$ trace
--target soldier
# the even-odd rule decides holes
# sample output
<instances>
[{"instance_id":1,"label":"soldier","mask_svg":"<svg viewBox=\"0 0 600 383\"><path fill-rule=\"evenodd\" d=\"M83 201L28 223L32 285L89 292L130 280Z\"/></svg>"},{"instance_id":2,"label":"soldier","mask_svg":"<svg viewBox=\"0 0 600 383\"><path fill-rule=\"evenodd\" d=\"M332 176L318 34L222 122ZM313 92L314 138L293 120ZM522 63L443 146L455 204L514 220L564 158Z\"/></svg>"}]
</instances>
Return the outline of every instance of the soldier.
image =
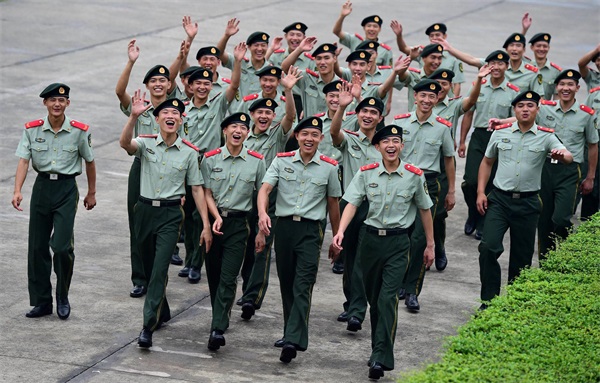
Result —
<instances>
[{"instance_id":1,"label":"soldier","mask_svg":"<svg viewBox=\"0 0 600 383\"><path fill-rule=\"evenodd\" d=\"M596 173L594 181L594 186L592 192L582 196L581 213L581 220L587 220L599 210L600 198L599 182L600 178L600 154L599 156L599 161L596 168ZM596 128L600 128L598 117L600 109L600 86L599 86L590 90L590 93L585 103L585 105L591 106L596 112L594 116ZM587 158L587 153L584 153L584 159ZM583 165L585 169L587 166Z\"/></svg>"},{"instance_id":2,"label":"soldier","mask_svg":"<svg viewBox=\"0 0 600 383\"><path fill-rule=\"evenodd\" d=\"M585 82L587 86L589 92L596 87L600 86L600 43L596 47L579 59L578 63L579 71ZM596 65L596 70L587 66L591 62Z\"/></svg>"},{"instance_id":3,"label":"soldier","mask_svg":"<svg viewBox=\"0 0 600 383\"><path fill-rule=\"evenodd\" d=\"M555 86L554 81L556 77L562 70L560 66L548 60L547 55L550 49L551 34L546 33L537 33L530 40L530 45L533 52L535 62L531 62L538 70L538 74L542 76L543 96L545 100L552 100L555 94Z\"/></svg>"},{"instance_id":4,"label":"soldier","mask_svg":"<svg viewBox=\"0 0 600 383\"><path fill-rule=\"evenodd\" d=\"M477 197L477 208L481 214L486 216L483 238L479 246L479 256L482 304L480 310L486 309L489 301L500 293L501 279L501 269L498 260L504 249L502 243L505 232L510 228L510 252L508 280L510 284L519 274L521 269L531 265L534 248L536 222L542 207L538 193L541 187L542 168L546 162L546 155L550 154L552 159L571 164L573 158L571 154L554 134L552 129L539 126L535 123L540 95L534 92L527 91L521 93L513 99L512 104L516 118L516 122L498 126L492 134L479 170ZM498 169L493 181L494 188L489 194L486 186L491 176L492 166L498 160Z\"/></svg>"},{"instance_id":5,"label":"soldier","mask_svg":"<svg viewBox=\"0 0 600 383\"><path fill-rule=\"evenodd\" d=\"M312 289L315 282L318 268L320 247L323 235L320 223L325 217L328 210L333 231L337 231L339 222L338 198L342 195L338 177L337 162L319 153L318 146L322 138L322 121L317 117L309 117L299 122L294 131L299 144L299 149L291 152L279 153L267 171L258 195L259 228L266 237L270 234L272 223L268 214L269 194L278 185L276 207L277 224L274 228L276 261L282 299L284 319L284 337L276 345L282 345L280 360L286 364L296 357L298 351L305 351L308 346L308 324ZM262 246L257 246L257 252L263 251Z\"/></svg>"},{"instance_id":6,"label":"soldier","mask_svg":"<svg viewBox=\"0 0 600 383\"><path fill-rule=\"evenodd\" d=\"M61 83L52 83L39 94L49 114L45 118L31 121L26 124L16 154L20 158L16 171L12 205L16 210L23 211L21 204L23 197L21 191L28 172L30 159L34 170L38 173L32 191L30 206L28 253L28 289L32 310L25 314L30 319L52 314L53 310L52 297L52 287L50 277L53 263L57 280L56 289L57 316L64 321L70 314L70 306L68 296L74 266L74 222L79 200L79 193L75 177L82 173L81 159L85 160L88 190L83 202L87 211L96 207L96 169L88 125L67 117L64 112L70 104L70 87Z\"/></svg>"},{"instance_id":7,"label":"soldier","mask_svg":"<svg viewBox=\"0 0 600 383\"><path fill-rule=\"evenodd\" d=\"M424 256L428 266L434 261L432 218L429 208L433 205L427 193L426 183L422 171L413 165L401 161L399 157L403 148L402 139L402 128L389 124L374 135L372 141L383 158L379 161L362 167L353 179L343 197L347 203L337 233L333 239L333 246L342 250L344 241L347 236L346 230L360 206L369 203L368 215L361 229L361 239L358 251L364 273L364 284L370 306L372 350L369 360L369 378L376 380L384 376L384 371L394 370L394 355L393 351L397 325L398 291L410 258L410 242L407 229L413 224L418 209L427 239L427 245Z\"/></svg>"},{"instance_id":8,"label":"soldier","mask_svg":"<svg viewBox=\"0 0 600 383\"><path fill-rule=\"evenodd\" d=\"M203 181L198 164L198 149L191 143L181 139L177 132L182 122L184 107L182 100L173 99L165 100L152 111L160 128L160 134L145 135L134 138L133 131L139 116L151 108L143 103L144 95L138 89L131 100L131 114L121 133L120 145L130 155L138 155L141 159L140 196L135 208L135 231L138 242L138 251L142 255L145 273L148 277L148 289L143 309L144 317L143 328L138 339L138 345L143 348L152 347L152 333L171 318L169 306L166 296L166 289L170 259L179 237L184 217L181 199L185 194L185 184L192 186L194 200L204 223L204 229L200 237L200 243L209 248L212 240L202 187Z\"/></svg>"}]
</instances>

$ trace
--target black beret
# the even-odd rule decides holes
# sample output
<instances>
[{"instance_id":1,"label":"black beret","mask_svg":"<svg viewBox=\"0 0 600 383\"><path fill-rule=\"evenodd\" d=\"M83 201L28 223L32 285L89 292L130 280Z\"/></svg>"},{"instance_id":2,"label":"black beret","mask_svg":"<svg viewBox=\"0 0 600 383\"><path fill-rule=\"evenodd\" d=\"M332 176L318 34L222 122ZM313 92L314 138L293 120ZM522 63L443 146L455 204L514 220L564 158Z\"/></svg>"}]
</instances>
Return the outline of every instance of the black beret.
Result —
<instances>
[{"instance_id":1,"label":"black beret","mask_svg":"<svg viewBox=\"0 0 600 383\"><path fill-rule=\"evenodd\" d=\"M383 139L391 136L398 137L402 139L402 132L403 132L402 128L396 125L388 125L378 130L377 130L371 141L373 145L377 144Z\"/></svg>"},{"instance_id":2,"label":"black beret","mask_svg":"<svg viewBox=\"0 0 600 383\"><path fill-rule=\"evenodd\" d=\"M379 110L380 114L383 113L384 109L384 104L382 100L378 98L372 97L368 97L364 99L356 106L355 111L357 113L362 109L365 107L371 107L376 109Z\"/></svg>"},{"instance_id":3,"label":"black beret","mask_svg":"<svg viewBox=\"0 0 600 383\"><path fill-rule=\"evenodd\" d=\"M217 47L213 46L206 46L208 47L203 47L198 50L196 56L196 60L198 60L202 57L207 55L214 56L218 58L220 58L221 54L221 52Z\"/></svg>"},{"instance_id":4,"label":"black beret","mask_svg":"<svg viewBox=\"0 0 600 383\"><path fill-rule=\"evenodd\" d=\"M438 44L430 44L426 46L425 46L422 51L420 55L421 58L426 57L434 53L443 53L443 49L442 45Z\"/></svg>"},{"instance_id":5,"label":"black beret","mask_svg":"<svg viewBox=\"0 0 600 383\"><path fill-rule=\"evenodd\" d=\"M256 72L255 74L260 77L267 76L273 76L279 79L281 78L282 74L282 70L280 67L274 66L267 66L262 69Z\"/></svg>"},{"instance_id":6,"label":"black beret","mask_svg":"<svg viewBox=\"0 0 600 383\"><path fill-rule=\"evenodd\" d=\"M334 44L326 43L327 44L322 44L315 49L312 54L313 58L320 54L323 53L330 53L334 55L337 48Z\"/></svg>"},{"instance_id":7,"label":"black beret","mask_svg":"<svg viewBox=\"0 0 600 383\"><path fill-rule=\"evenodd\" d=\"M443 80L451 82L455 75L455 73L451 70L443 68L439 68L432 73L426 78L433 80Z\"/></svg>"},{"instance_id":8,"label":"black beret","mask_svg":"<svg viewBox=\"0 0 600 383\"><path fill-rule=\"evenodd\" d=\"M188 79L188 83L191 83L196 80L204 79L209 80L212 82L213 76L213 74L211 70L204 68L200 68L191 73Z\"/></svg>"},{"instance_id":9,"label":"black beret","mask_svg":"<svg viewBox=\"0 0 600 383\"><path fill-rule=\"evenodd\" d=\"M171 98L173 99L168 99L159 104L153 111L153 116L158 116L159 112L163 109L168 108L174 108L178 110L181 115L185 112L185 107L184 102L176 98Z\"/></svg>"},{"instance_id":10,"label":"black beret","mask_svg":"<svg viewBox=\"0 0 600 383\"><path fill-rule=\"evenodd\" d=\"M535 42L542 41L549 43L550 43L551 39L551 35L547 33L537 33L530 39L530 43L532 46Z\"/></svg>"},{"instance_id":11,"label":"black beret","mask_svg":"<svg viewBox=\"0 0 600 383\"><path fill-rule=\"evenodd\" d=\"M70 87L64 84L60 83L54 83L49 85L40 93L39 97L45 99L51 97L62 97L69 98Z\"/></svg>"},{"instance_id":12,"label":"black beret","mask_svg":"<svg viewBox=\"0 0 600 383\"><path fill-rule=\"evenodd\" d=\"M526 91L519 94L512 100L511 105L514 106L519 102L522 101L532 101L536 103L536 104L539 103L541 97L538 93L531 91Z\"/></svg>"},{"instance_id":13,"label":"black beret","mask_svg":"<svg viewBox=\"0 0 600 383\"><path fill-rule=\"evenodd\" d=\"M508 37L504 43L503 48L506 49L510 43L522 43L525 47L526 41L526 39L524 35L520 33L513 33Z\"/></svg>"},{"instance_id":14,"label":"black beret","mask_svg":"<svg viewBox=\"0 0 600 383\"><path fill-rule=\"evenodd\" d=\"M342 85L342 81L340 80L336 80L330 82L323 87L323 93L326 94L330 92L339 91L340 91Z\"/></svg>"},{"instance_id":15,"label":"black beret","mask_svg":"<svg viewBox=\"0 0 600 383\"><path fill-rule=\"evenodd\" d=\"M242 112L238 112L233 114L232 114L223 120L220 125L222 129L226 128L228 125L236 123L240 123L244 124L249 130L251 120L250 116L247 114Z\"/></svg>"},{"instance_id":16,"label":"black beret","mask_svg":"<svg viewBox=\"0 0 600 383\"><path fill-rule=\"evenodd\" d=\"M447 28L445 24L443 23L437 23L430 26L426 29L425 34L428 35L433 32L440 32L445 34L447 32Z\"/></svg>"},{"instance_id":17,"label":"black beret","mask_svg":"<svg viewBox=\"0 0 600 383\"><path fill-rule=\"evenodd\" d=\"M153 67L146 73L146 74L143 80L144 85L145 84L149 81L151 77L157 76L161 76L170 79L170 73L168 68L163 65L157 65Z\"/></svg>"},{"instance_id":18,"label":"black beret","mask_svg":"<svg viewBox=\"0 0 600 383\"><path fill-rule=\"evenodd\" d=\"M364 61L368 63L371 57L371 53L365 50L355 50L348 55L346 59L346 62L359 61Z\"/></svg>"},{"instance_id":19,"label":"black beret","mask_svg":"<svg viewBox=\"0 0 600 383\"><path fill-rule=\"evenodd\" d=\"M576 84L581 79L581 75L578 71L571 69L566 69L568 70L564 70L558 74L554 81L554 84L558 84L562 79L570 79L575 80Z\"/></svg>"},{"instance_id":20,"label":"black beret","mask_svg":"<svg viewBox=\"0 0 600 383\"><path fill-rule=\"evenodd\" d=\"M510 62L509 61L509 56L505 51L497 50L488 55L485 60L486 64L492 61L502 61L506 63Z\"/></svg>"},{"instance_id":21,"label":"black beret","mask_svg":"<svg viewBox=\"0 0 600 383\"><path fill-rule=\"evenodd\" d=\"M302 120L298 123L294 129L295 133L303 129L310 128L318 129L318 130L322 131L323 126L323 122L322 121L319 117L316 117L312 116L314 117L309 117Z\"/></svg>"},{"instance_id":22,"label":"black beret","mask_svg":"<svg viewBox=\"0 0 600 383\"><path fill-rule=\"evenodd\" d=\"M255 110L260 108L264 108L269 109L273 111L278 107L278 103L274 100L270 98L262 98L256 100L250 105L249 110L251 112Z\"/></svg>"},{"instance_id":23,"label":"black beret","mask_svg":"<svg viewBox=\"0 0 600 383\"><path fill-rule=\"evenodd\" d=\"M266 43L268 44L270 36L267 33L258 31L253 33L247 38L246 43L248 47L254 43Z\"/></svg>"},{"instance_id":24,"label":"black beret","mask_svg":"<svg viewBox=\"0 0 600 383\"><path fill-rule=\"evenodd\" d=\"M370 40L366 40L362 42L356 47L356 50L377 50L380 44L378 42Z\"/></svg>"},{"instance_id":25,"label":"black beret","mask_svg":"<svg viewBox=\"0 0 600 383\"><path fill-rule=\"evenodd\" d=\"M424 79L420 81L420 82L413 86L413 88L414 92L418 92L422 91L427 92L438 93L442 90L441 86L437 81L429 79Z\"/></svg>"},{"instance_id":26,"label":"black beret","mask_svg":"<svg viewBox=\"0 0 600 383\"><path fill-rule=\"evenodd\" d=\"M286 33L293 30L300 31L303 33L305 33L308 27L303 23L299 22L297 22L289 25L283 29L283 32Z\"/></svg>"},{"instance_id":27,"label":"black beret","mask_svg":"<svg viewBox=\"0 0 600 383\"><path fill-rule=\"evenodd\" d=\"M180 77L185 77L190 75L196 70L201 68L198 66L191 66L180 72Z\"/></svg>"},{"instance_id":28,"label":"black beret","mask_svg":"<svg viewBox=\"0 0 600 383\"><path fill-rule=\"evenodd\" d=\"M373 15L368 17L367 17L362 20L361 25L362 26L364 27L367 23L372 22L377 23L380 27L382 24L382 19L377 15Z\"/></svg>"}]
</instances>

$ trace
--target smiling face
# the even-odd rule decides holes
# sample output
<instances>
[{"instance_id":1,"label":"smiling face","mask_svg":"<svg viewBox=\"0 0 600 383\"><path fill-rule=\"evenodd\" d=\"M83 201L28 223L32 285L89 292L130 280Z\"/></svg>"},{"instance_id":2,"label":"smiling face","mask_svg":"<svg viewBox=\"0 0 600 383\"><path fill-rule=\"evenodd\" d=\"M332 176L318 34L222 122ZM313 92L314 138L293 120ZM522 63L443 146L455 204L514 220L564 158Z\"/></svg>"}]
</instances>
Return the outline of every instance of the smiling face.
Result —
<instances>
[{"instance_id":1,"label":"smiling face","mask_svg":"<svg viewBox=\"0 0 600 383\"><path fill-rule=\"evenodd\" d=\"M46 107L48 111L48 115L54 118L58 118L64 115L66 109L70 104L70 100L65 97L48 97L43 100L43 103Z\"/></svg>"},{"instance_id":2,"label":"smiling face","mask_svg":"<svg viewBox=\"0 0 600 383\"><path fill-rule=\"evenodd\" d=\"M205 68L210 70L212 73L216 73L217 70L221 63L220 59L215 56L209 55L204 55L198 59L198 63L201 68Z\"/></svg>"},{"instance_id":3,"label":"smiling face","mask_svg":"<svg viewBox=\"0 0 600 383\"><path fill-rule=\"evenodd\" d=\"M171 85L171 83L168 79L163 76L152 76L145 85L152 97L158 98L166 96L167 92Z\"/></svg>"},{"instance_id":4,"label":"smiling face","mask_svg":"<svg viewBox=\"0 0 600 383\"><path fill-rule=\"evenodd\" d=\"M504 78L505 71L506 71L508 67L506 62L497 60L493 60L487 63L490 66L491 70L490 75L492 79L496 79L498 80Z\"/></svg>"},{"instance_id":5,"label":"smiling face","mask_svg":"<svg viewBox=\"0 0 600 383\"><path fill-rule=\"evenodd\" d=\"M319 143L321 142L324 136L320 130L315 128L305 128L296 133L295 131L295 136L297 140L299 145L299 149L301 153L313 157L318 148Z\"/></svg>"},{"instance_id":6,"label":"smiling face","mask_svg":"<svg viewBox=\"0 0 600 383\"><path fill-rule=\"evenodd\" d=\"M390 136L382 139L374 146L381 154L383 161L393 162L397 161L400 155L404 145L400 137L394 136Z\"/></svg>"},{"instance_id":7,"label":"smiling face","mask_svg":"<svg viewBox=\"0 0 600 383\"><path fill-rule=\"evenodd\" d=\"M429 113L436 104L438 99L438 95L434 92L420 91L415 93L415 102L418 110L423 113Z\"/></svg>"},{"instance_id":8,"label":"smiling face","mask_svg":"<svg viewBox=\"0 0 600 383\"><path fill-rule=\"evenodd\" d=\"M363 80L365 76L368 68L368 64L366 61L360 60L354 60L350 62L348 67L351 71L353 75L358 75Z\"/></svg>"},{"instance_id":9,"label":"smiling face","mask_svg":"<svg viewBox=\"0 0 600 383\"><path fill-rule=\"evenodd\" d=\"M336 59L333 53L319 53L315 58L315 63L318 70L321 75L330 74L333 70Z\"/></svg>"},{"instance_id":10,"label":"smiling face","mask_svg":"<svg viewBox=\"0 0 600 383\"><path fill-rule=\"evenodd\" d=\"M379 123L383 118L380 111L373 107L362 107L358 112L357 117L360 129L366 131L370 130L374 130Z\"/></svg>"},{"instance_id":11,"label":"smiling face","mask_svg":"<svg viewBox=\"0 0 600 383\"><path fill-rule=\"evenodd\" d=\"M537 103L532 101L520 101L514 105L514 110L516 119L520 123L529 124L533 124L537 115L539 108Z\"/></svg>"},{"instance_id":12,"label":"smiling face","mask_svg":"<svg viewBox=\"0 0 600 383\"><path fill-rule=\"evenodd\" d=\"M193 92L194 97L198 100L205 100L208 98L209 94L212 89L212 81L204 79L195 79L191 85L191 88Z\"/></svg>"},{"instance_id":13,"label":"smiling face","mask_svg":"<svg viewBox=\"0 0 600 383\"><path fill-rule=\"evenodd\" d=\"M254 127L253 130L255 134L259 134L264 132L269 129L276 115L271 109L265 108L259 108L249 113L254 123Z\"/></svg>"},{"instance_id":14,"label":"smiling face","mask_svg":"<svg viewBox=\"0 0 600 383\"><path fill-rule=\"evenodd\" d=\"M381 30L381 28L378 23L372 22L368 22L363 27L365 32L366 38L366 39L371 40L376 40Z\"/></svg>"},{"instance_id":15,"label":"smiling face","mask_svg":"<svg viewBox=\"0 0 600 383\"><path fill-rule=\"evenodd\" d=\"M289 30L284 36L288 45L289 49L292 51L296 49L304 38L305 38L305 34L303 32L296 30Z\"/></svg>"},{"instance_id":16,"label":"smiling face","mask_svg":"<svg viewBox=\"0 0 600 383\"><path fill-rule=\"evenodd\" d=\"M248 135L248 129L246 125L242 123L237 122L228 125L223 129L223 133L225 137L226 143L228 147L234 149L238 149L242 146Z\"/></svg>"},{"instance_id":17,"label":"smiling face","mask_svg":"<svg viewBox=\"0 0 600 383\"><path fill-rule=\"evenodd\" d=\"M169 107L161 109L156 117L156 120L160 127L162 133L170 134L177 133L182 121L181 115L178 109Z\"/></svg>"},{"instance_id":18,"label":"smiling face","mask_svg":"<svg viewBox=\"0 0 600 383\"><path fill-rule=\"evenodd\" d=\"M538 41L531 45L531 50L533 51L534 55L537 60L545 60L549 51L550 47L550 46L547 42L543 41Z\"/></svg>"},{"instance_id":19,"label":"smiling face","mask_svg":"<svg viewBox=\"0 0 600 383\"><path fill-rule=\"evenodd\" d=\"M441 90L438 94L438 102L444 100L451 88L451 82L446 80L436 79L436 80L440 85L442 89Z\"/></svg>"},{"instance_id":20,"label":"smiling face","mask_svg":"<svg viewBox=\"0 0 600 383\"><path fill-rule=\"evenodd\" d=\"M331 91L326 94L325 97L326 104L329 110L334 112L338 110L339 104L339 91Z\"/></svg>"},{"instance_id":21,"label":"smiling face","mask_svg":"<svg viewBox=\"0 0 600 383\"><path fill-rule=\"evenodd\" d=\"M441 65L442 59L442 54L440 53L432 53L427 56L422 58L424 71L427 73L431 73L435 71Z\"/></svg>"},{"instance_id":22,"label":"smiling face","mask_svg":"<svg viewBox=\"0 0 600 383\"><path fill-rule=\"evenodd\" d=\"M524 44L515 42L513 42L508 45L506 50L509 55L511 60L516 61L521 60L523 55L525 52L525 48Z\"/></svg>"},{"instance_id":23,"label":"smiling face","mask_svg":"<svg viewBox=\"0 0 600 383\"><path fill-rule=\"evenodd\" d=\"M274 76L264 75L259 78L259 80L260 86L266 97L267 96L271 96L276 94L280 81L280 79ZM275 97L271 97L269 98L273 98Z\"/></svg>"},{"instance_id":24,"label":"smiling face","mask_svg":"<svg viewBox=\"0 0 600 383\"><path fill-rule=\"evenodd\" d=\"M561 79L556 86L556 91L558 95L560 100L564 102L569 102L574 100L577 93L580 87L577 80L569 79Z\"/></svg>"},{"instance_id":25,"label":"smiling face","mask_svg":"<svg viewBox=\"0 0 600 383\"><path fill-rule=\"evenodd\" d=\"M265 59L266 52L268 47L267 43L263 42L256 42L248 46L252 58L259 61Z\"/></svg>"}]
</instances>

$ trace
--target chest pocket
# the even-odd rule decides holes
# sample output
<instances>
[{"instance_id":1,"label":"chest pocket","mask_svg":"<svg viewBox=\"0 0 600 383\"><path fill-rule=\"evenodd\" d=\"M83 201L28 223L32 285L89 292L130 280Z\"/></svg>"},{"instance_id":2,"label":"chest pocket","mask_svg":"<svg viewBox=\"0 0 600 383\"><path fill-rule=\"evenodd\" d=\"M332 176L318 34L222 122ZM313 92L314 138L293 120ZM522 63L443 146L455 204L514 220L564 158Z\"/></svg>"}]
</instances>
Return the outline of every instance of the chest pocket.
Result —
<instances>
[{"instance_id":1,"label":"chest pocket","mask_svg":"<svg viewBox=\"0 0 600 383\"><path fill-rule=\"evenodd\" d=\"M542 146L530 146L528 149L527 153L530 161L538 161L543 158L546 157L547 152L545 148Z\"/></svg>"},{"instance_id":2,"label":"chest pocket","mask_svg":"<svg viewBox=\"0 0 600 383\"><path fill-rule=\"evenodd\" d=\"M347 146L347 149L350 156L351 157L359 161L363 156L363 154L359 146L358 148L357 144L352 143Z\"/></svg>"},{"instance_id":3,"label":"chest pocket","mask_svg":"<svg viewBox=\"0 0 600 383\"><path fill-rule=\"evenodd\" d=\"M157 163L158 159L155 154L151 154L146 151L145 151L142 156L143 156L143 162L142 161L143 166L142 166L144 174L149 174L152 172L152 168L156 168ZM144 162L145 162L147 163L145 165Z\"/></svg>"},{"instance_id":4,"label":"chest pocket","mask_svg":"<svg viewBox=\"0 0 600 383\"><path fill-rule=\"evenodd\" d=\"M509 143L499 143L497 147L498 147L498 154L499 160L501 156L505 159L511 159L511 154L513 145Z\"/></svg>"},{"instance_id":5,"label":"chest pocket","mask_svg":"<svg viewBox=\"0 0 600 383\"><path fill-rule=\"evenodd\" d=\"M238 183L240 188L240 194L245 196L250 195L253 193L254 189L255 178L255 174L250 172L246 172L239 175L238 179Z\"/></svg>"},{"instance_id":6,"label":"chest pocket","mask_svg":"<svg viewBox=\"0 0 600 383\"><path fill-rule=\"evenodd\" d=\"M78 152L78 147L74 145L64 145L62 146L62 150L59 160L60 158L60 163L67 165L70 165L77 160Z\"/></svg>"},{"instance_id":7,"label":"chest pocket","mask_svg":"<svg viewBox=\"0 0 600 383\"><path fill-rule=\"evenodd\" d=\"M399 190L396 194L396 200L394 203L394 210L398 212L398 214L403 215L407 212L412 202L413 193L409 190Z\"/></svg>"},{"instance_id":8,"label":"chest pocket","mask_svg":"<svg viewBox=\"0 0 600 383\"><path fill-rule=\"evenodd\" d=\"M374 209L380 209L382 206L384 202L384 197L380 189L378 188L368 188L366 194L369 205L370 206Z\"/></svg>"},{"instance_id":9,"label":"chest pocket","mask_svg":"<svg viewBox=\"0 0 600 383\"><path fill-rule=\"evenodd\" d=\"M495 112L496 114L492 117L502 118L506 118L510 116L511 106L510 102L506 101L501 101L497 103Z\"/></svg>"},{"instance_id":10,"label":"chest pocket","mask_svg":"<svg viewBox=\"0 0 600 383\"><path fill-rule=\"evenodd\" d=\"M306 191L307 195L316 199L320 199L326 196L327 182L328 180L324 178L313 178L310 180L309 189Z\"/></svg>"},{"instance_id":11,"label":"chest pocket","mask_svg":"<svg viewBox=\"0 0 600 383\"><path fill-rule=\"evenodd\" d=\"M138 125L138 130L137 134L139 135L144 134L152 134L158 132L157 128L155 132L155 128L152 117L149 113L148 114L147 112L139 116L137 121Z\"/></svg>"},{"instance_id":12,"label":"chest pocket","mask_svg":"<svg viewBox=\"0 0 600 383\"><path fill-rule=\"evenodd\" d=\"M441 140L431 139L427 139L425 140L424 149L424 153L428 156L434 157L438 155L442 143Z\"/></svg>"},{"instance_id":13,"label":"chest pocket","mask_svg":"<svg viewBox=\"0 0 600 383\"><path fill-rule=\"evenodd\" d=\"M38 163L42 163L48 160L49 160L48 155L48 145L35 142L31 144L31 153L33 162L37 164Z\"/></svg>"},{"instance_id":14,"label":"chest pocket","mask_svg":"<svg viewBox=\"0 0 600 383\"><path fill-rule=\"evenodd\" d=\"M308 85L305 89L305 93L308 98L312 98L316 99L320 96L319 95L318 89L314 89L309 86Z\"/></svg>"},{"instance_id":15,"label":"chest pocket","mask_svg":"<svg viewBox=\"0 0 600 383\"><path fill-rule=\"evenodd\" d=\"M278 187L281 193L291 194L296 192L297 184L297 175L288 173L284 171L284 174L280 175L278 183Z\"/></svg>"},{"instance_id":16,"label":"chest pocket","mask_svg":"<svg viewBox=\"0 0 600 383\"><path fill-rule=\"evenodd\" d=\"M169 179L176 185L178 185L183 184L186 173L187 168L183 165L185 164L181 162L172 161L171 163Z\"/></svg>"}]
</instances>

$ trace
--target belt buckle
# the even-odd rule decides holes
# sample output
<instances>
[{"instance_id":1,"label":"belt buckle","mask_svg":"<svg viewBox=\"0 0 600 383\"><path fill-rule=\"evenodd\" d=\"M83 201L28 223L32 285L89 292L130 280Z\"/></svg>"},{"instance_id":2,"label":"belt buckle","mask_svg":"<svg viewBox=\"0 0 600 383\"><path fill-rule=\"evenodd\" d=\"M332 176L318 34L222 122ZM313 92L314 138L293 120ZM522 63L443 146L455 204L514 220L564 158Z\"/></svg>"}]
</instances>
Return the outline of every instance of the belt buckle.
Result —
<instances>
[{"instance_id":1,"label":"belt buckle","mask_svg":"<svg viewBox=\"0 0 600 383\"><path fill-rule=\"evenodd\" d=\"M521 198L520 194L522 193L512 193L512 198L515 199L519 199Z\"/></svg>"},{"instance_id":2,"label":"belt buckle","mask_svg":"<svg viewBox=\"0 0 600 383\"><path fill-rule=\"evenodd\" d=\"M558 160L553 158L552 157L550 163L553 164L557 164L558 162Z\"/></svg>"},{"instance_id":3,"label":"belt buckle","mask_svg":"<svg viewBox=\"0 0 600 383\"><path fill-rule=\"evenodd\" d=\"M387 231L383 229L379 229L378 231L378 235L381 236L385 236L387 235Z\"/></svg>"},{"instance_id":4,"label":"belt buckle","mask_svg":"<svg viewBox=\"0 0 600 383\"><path fill-rule=\"evenodd\" d=\"M221 213L221 216L226 218L227 216L228 218L228 212L227 210L223 210Z\"/></svg>"},{"instance_id":5,"label":"belt buckle","mask_svg":"<svg viewBox=\"0 0 600 383\"><path fill-rule=\"evenodd\" d=\"M297 221L297 222L301 221L301 217L297 215L294 215L293 217L293 221Z\"/></svg>"},{"instance_id":6,"label":"belt buckle","mask_svg":"<svg viewBox=\"0 0 600 383\"><path fill-rule=\"evenodd\" d=\"M58 174L54 174L53 172L53 174L49 174L49 179L52 180L58 180Z\"/></svg>"},{"instance_id":7,"label":"belt buckle","mask_svg":"<svg viewBox=\"0 0 600 383\"><path fill-rule=\"evenodd\" d=\"M160 207L161 205L160 201L158 200L152 200L152 206L155 207Z\"/></svg>"}]
</instances>

